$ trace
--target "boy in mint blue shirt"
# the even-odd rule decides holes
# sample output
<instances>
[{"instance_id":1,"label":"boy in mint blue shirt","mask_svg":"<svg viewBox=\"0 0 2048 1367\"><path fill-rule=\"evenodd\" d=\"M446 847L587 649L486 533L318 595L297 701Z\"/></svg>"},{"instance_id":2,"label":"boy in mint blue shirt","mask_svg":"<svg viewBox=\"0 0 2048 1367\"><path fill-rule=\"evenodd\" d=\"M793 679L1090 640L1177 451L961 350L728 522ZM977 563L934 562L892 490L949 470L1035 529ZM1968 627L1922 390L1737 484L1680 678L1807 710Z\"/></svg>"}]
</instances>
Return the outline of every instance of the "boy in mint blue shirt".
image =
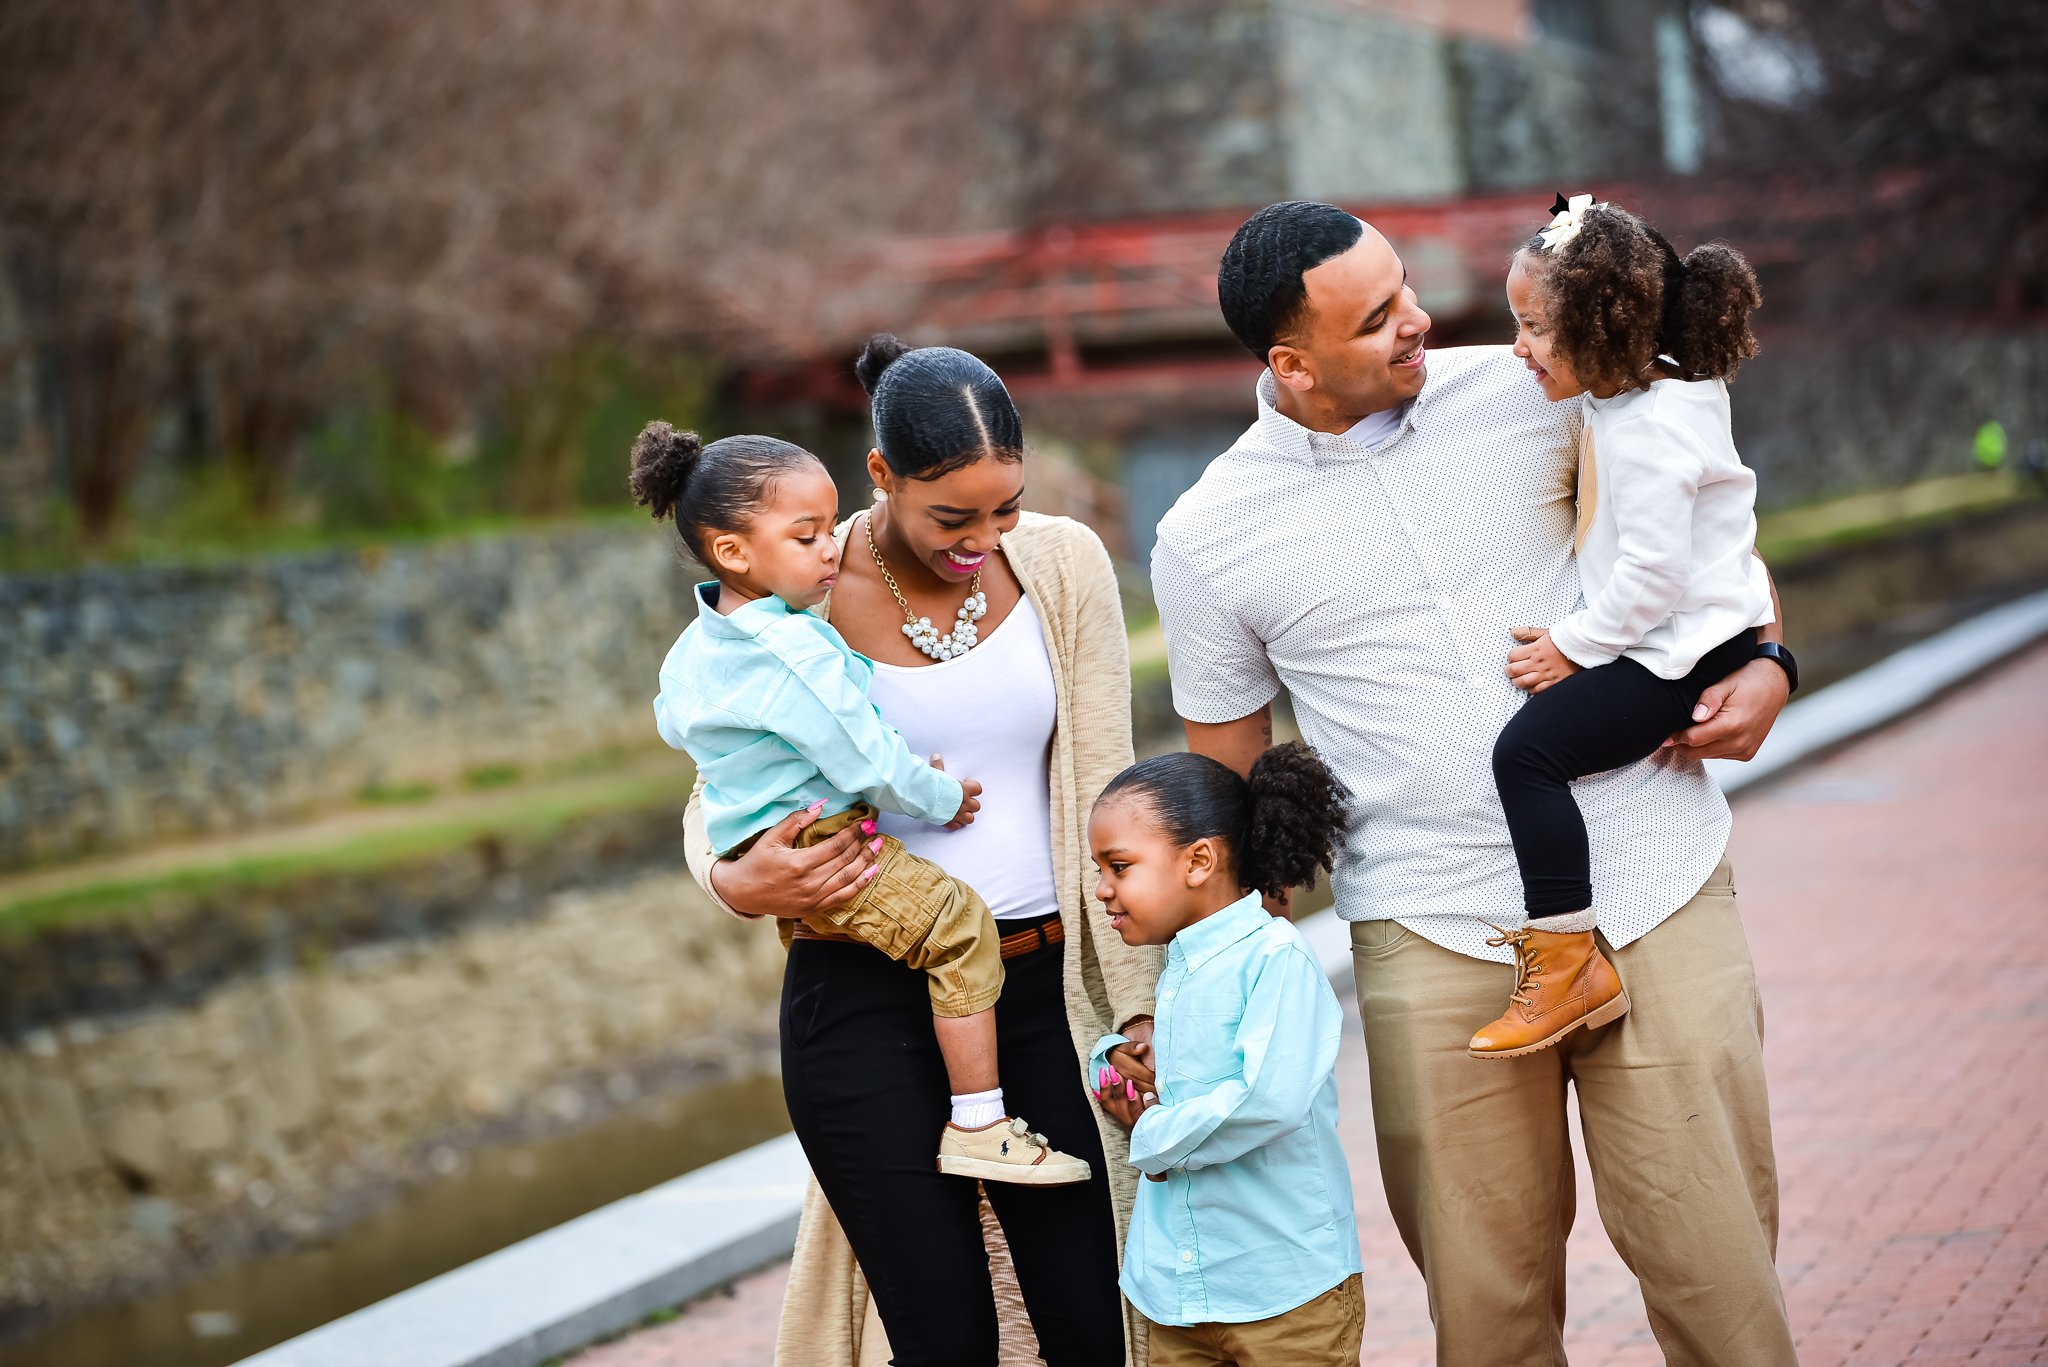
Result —
<instances>
[{"instance_id":1,"label":"boy in mint blue shirt","mask_svg":"<svg viewBox=\"0 0 2048 1367\"><path fill-rule=\"evenodd\" d=\"M807 847L858 823L879 857L847 903L802 922L812 938L858 941L926 974L938 1041L952 1087L952 1116L940 1136L936 1166L943 1172L983 1180L1052 1186L1088 1181L1089 1164L1059 1151L1006 1110L998 1078L994 1006L1003 984L999 931L987 906L971 887L874 830L877 808L952 827L971 823L979 787L926 764L881 717L867 695L874 667L810 608L824 601L837 579L836 488L820 462L804 449L769 436L734 436L704 446L695 435L652 422L634 445L631 485L657 519L673 515L685 547L718 578L697 586L698 615L663 660L654 711L661 738L697 761L708 838L721 857L740 854L765 831L800 810L817 817L796 838Z\"/></svg>"},{"instance_id":2,"label":"boy in mint blue shirt","mask_svg":"<svg viewBox=\"0 0 2048 1367\"><path fill-rule=\"evenodd\" d=\"M1330 863L1343 821L1341 788L1308 747L1296 744L1265 751L1246 780L1210 758L1174 753L1137 763L1108 784L1091 814L1090 841L1101 875L1096 894L1125 942L1168 945L1150 1050L1113 1033L1102 1038L1089 1061L1090 1082L1106 1110L1131 1128L1130 1161L1144 1174L1130 1222L1120 1289L1150 1323L1153 1367L1301 1367L1358 1363L1363 1332L1362 1266L1348 1166L1337 1137L1336 1061L1343 1013L1312 951L1292 924L1266 913L1261 894L1309 882Z\"/></svg>"}]
</instances>

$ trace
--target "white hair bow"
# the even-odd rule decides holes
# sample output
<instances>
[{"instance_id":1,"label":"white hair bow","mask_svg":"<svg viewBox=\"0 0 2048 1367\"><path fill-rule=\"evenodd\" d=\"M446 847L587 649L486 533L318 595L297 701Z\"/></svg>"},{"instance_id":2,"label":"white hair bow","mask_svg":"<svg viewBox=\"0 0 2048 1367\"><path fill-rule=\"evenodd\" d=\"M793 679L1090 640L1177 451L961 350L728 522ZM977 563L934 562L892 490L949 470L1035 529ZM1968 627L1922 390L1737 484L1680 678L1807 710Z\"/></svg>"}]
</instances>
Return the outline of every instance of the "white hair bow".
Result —
<instances>
[{"instance_id":1,"label":"white hair bow","mask_svg":"<svg viewBox=\"0 0 2048 1367\"><path fill-rule=\"evenodd\" d=\"M1583 216L1589 209L1608 207L1604 204L1595 205L1592 194L1579 194L1567 199L1559 194L1553 207L1554 216L1550 224L1539 231L1538 236L1545 250L1555 253L1578 236L1583 226Z\"/></svg>"}]
</instances>

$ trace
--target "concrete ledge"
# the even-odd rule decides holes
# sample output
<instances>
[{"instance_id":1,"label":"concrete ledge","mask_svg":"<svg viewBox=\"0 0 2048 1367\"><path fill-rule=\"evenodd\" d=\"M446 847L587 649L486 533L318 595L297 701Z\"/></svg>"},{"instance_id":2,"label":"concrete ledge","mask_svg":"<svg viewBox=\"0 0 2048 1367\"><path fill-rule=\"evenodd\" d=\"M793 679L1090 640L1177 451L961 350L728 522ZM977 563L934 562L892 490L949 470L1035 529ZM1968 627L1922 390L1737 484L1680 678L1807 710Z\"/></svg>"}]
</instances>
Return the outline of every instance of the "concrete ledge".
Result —
<instances>
[{"instance_id":1,"label":"concrete ledge","mask_svg":"<svg viewBox=\"0 0 2048 1367\"><path fill-rule=\"evenodd\" d=\"M2048 635L2048 590L1998 607L1900 651L1866 669L1786 708L1758 755L1748 762L1710 760L1706 765L1729 795L1763 782L1839 746L1900 719L1944 693L1963 684Z\"/></svg>"},{"instance_id":2,"label":"concrete ledge","mask_svg":"<svg viewBox=\"0 0 2048 1367\"><path fill-rule=\"evenodd\" d=\"M242 1367L529 1367L631 1326L653 1311L689 1300L791 1253L808 1169L794 1135L785 1135L544 1232L244 1360Z\"/></svg>"},{"instance_id":3,"label":"concrete ledge","mask_svg":"<svg viewBox=\"0 0 2048 1367\"><path fill-rule=\"evenodd\" d=\"M682 1303L791 1253L808 1169L794 1136L784 1136L521 1242L247 1359L239 1367L528 1367L633 1325L657 1309ZM1708 765L1727 792L1735 793L1892 722L2048 635L2048 591L1983 614L1787 708L1759 756L1746 764L1713 760ZM1348 931L1334 913L1324 910L1299 922L1334 985L1347 991L1351 972Z\"/></svg>"}]
</instances>

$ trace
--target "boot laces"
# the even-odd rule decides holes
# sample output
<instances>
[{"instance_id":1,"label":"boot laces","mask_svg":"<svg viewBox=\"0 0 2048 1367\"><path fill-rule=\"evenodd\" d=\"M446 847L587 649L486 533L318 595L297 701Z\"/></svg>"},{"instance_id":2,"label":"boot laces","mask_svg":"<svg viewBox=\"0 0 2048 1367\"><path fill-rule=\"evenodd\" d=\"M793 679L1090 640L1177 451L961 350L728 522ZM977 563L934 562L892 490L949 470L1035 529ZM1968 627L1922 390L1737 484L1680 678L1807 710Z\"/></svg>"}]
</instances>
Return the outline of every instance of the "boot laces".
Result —
<instances>
[{"instance_id":1,"label":"boot laces","mask_svg":"<svg viewBox=\"0 0 2048 1367\"><path fill-rule=\"evenodd\" d=\"M1511 1001L1527 1006L1532 1003L1526 994L1537 989L1540 973L1540 953L1529 941L1530 932L1526 927L1510 930L1488 923L1498 933L1484 942L1491 947L1510 947L1515 957L1517 986L1510 996Z\"/></svg>"}]
</instances>

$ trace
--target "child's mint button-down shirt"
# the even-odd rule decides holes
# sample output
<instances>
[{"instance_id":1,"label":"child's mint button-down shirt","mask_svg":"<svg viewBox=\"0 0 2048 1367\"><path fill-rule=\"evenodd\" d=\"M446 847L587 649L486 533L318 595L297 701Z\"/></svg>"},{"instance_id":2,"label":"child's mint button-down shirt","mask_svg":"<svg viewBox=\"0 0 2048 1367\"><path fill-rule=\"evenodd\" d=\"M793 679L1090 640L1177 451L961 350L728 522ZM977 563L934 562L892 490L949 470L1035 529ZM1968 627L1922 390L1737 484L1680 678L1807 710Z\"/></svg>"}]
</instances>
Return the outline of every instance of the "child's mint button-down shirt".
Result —
<instances>
[{"instance_id":1,"label":"child's mint button-down shirt","mask_svg":"<svg viewBox=\"0 0 2048 1367\"><path fill-rule=\"evenodd\" d=\"M1132 1304L1154 1322L1175 1325L1260 1320L1294 1309L1362 1270L1348 1166L1337 1139L1338 1101L1334 1076L1343 1012L1312 951L1292 924L1267 914L1256 892L1181 931L1170 943L1158 985L1154 1041L1159 1103L1144 1112L1131 1133L1130 1162L1146 1174L1168 1173L1166 1182L1140 1181L1119 1285ZM1124 1038L1114 1034L1101 1040L1090 1059L1090 1088L1109 1048Z\"/></svg>"},{"instance_id":2,"label":"child's mint button-down shirt","mask_svg":"<svg viewBox=\"0 0 2048 1367\"><path fill-rule=\"evenodd\" d=\"M671 648L660 669L660 690L653 704L659 733L670 746L690 753L704 782L701 800L709 842L721 854L795 812L824 799L827 815L863 799L878 808L940 825L954 818L963 799L961 783L911 752L897 731L884 722L867 694L874 668L823 619L772 596L748 602L729 615L717 611L718 584L698 585L699 615Z\"/></svg>"}]
</instances>

